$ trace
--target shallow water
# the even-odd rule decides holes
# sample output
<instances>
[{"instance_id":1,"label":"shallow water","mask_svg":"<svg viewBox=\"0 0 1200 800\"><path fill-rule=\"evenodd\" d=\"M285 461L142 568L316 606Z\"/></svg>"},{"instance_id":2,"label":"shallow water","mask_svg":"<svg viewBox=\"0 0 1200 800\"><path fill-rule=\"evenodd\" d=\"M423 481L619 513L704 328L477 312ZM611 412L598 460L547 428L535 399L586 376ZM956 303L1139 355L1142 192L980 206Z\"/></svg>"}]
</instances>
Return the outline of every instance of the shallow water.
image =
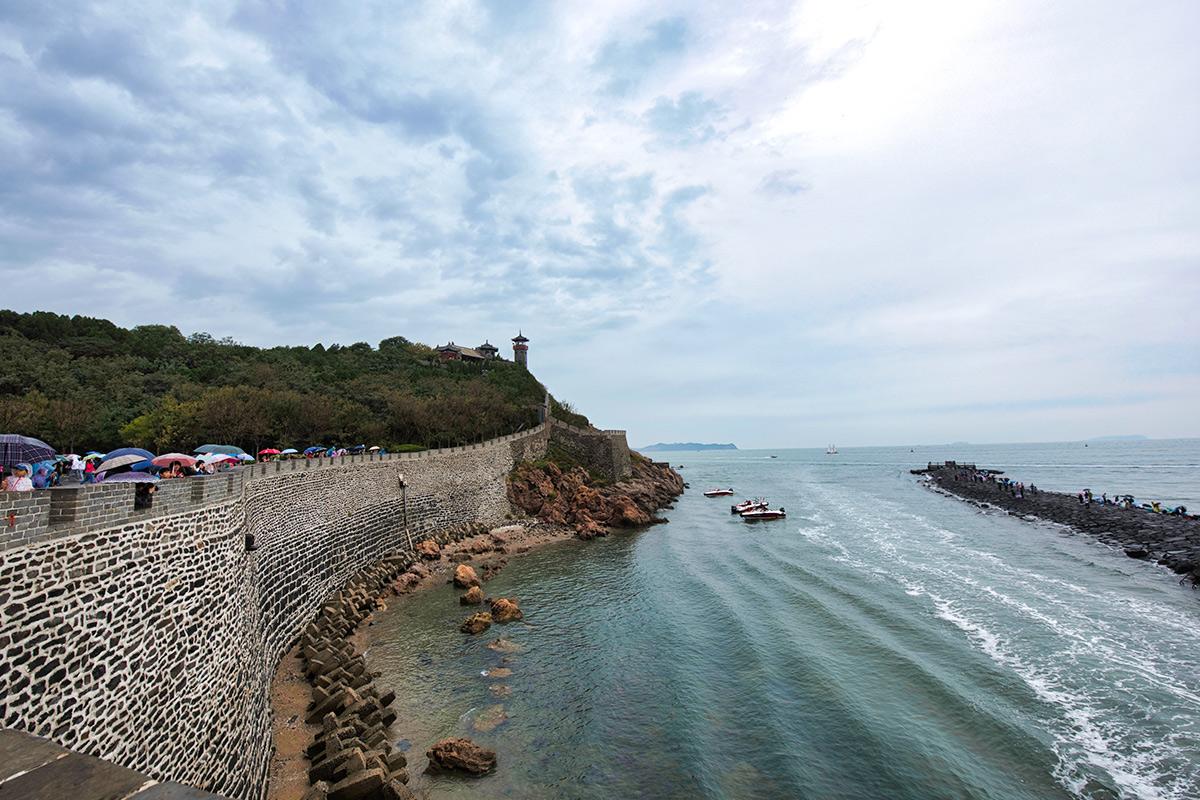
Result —
<instances>
[{"instance_id":1,"label":"shallow water","mask_svg":"<svg viewBox=\"0 0 1200 800\"><path fill-rule=\"evenodd\" d=\"M515 560L486 587L488 594L519 596L529 624L501 625L476 638L455 631L466 612L448 586L401 601L373 628L372 666L401 691L396 706L418 770L423 749L440 736L467 735L499 751L500 770L479 782L439 778L426 784L436 797L893 798L1192 798L1200 796L1200 596L1159 568L1053 526L1027 523L931 493L906 469L948 456L1004 468L1045 488L1115 490L1199 507L1200 442L1103 444L1065 445L850 450L830 458L817 451L687 453L670 455L692 486L664 526L585 544L565 542ZM787 521L749 525L728 514L729 498L705 499L702 489L726 484L789 509ZM489 733L471 730L474 715L500 702L509 719ZM501 634L524 647L508 659L484 646ZM497 681L479 673L503 665L514 675ZM492 684L508 685L512 696L493 698Z\"/></svg>"}]
</instances>

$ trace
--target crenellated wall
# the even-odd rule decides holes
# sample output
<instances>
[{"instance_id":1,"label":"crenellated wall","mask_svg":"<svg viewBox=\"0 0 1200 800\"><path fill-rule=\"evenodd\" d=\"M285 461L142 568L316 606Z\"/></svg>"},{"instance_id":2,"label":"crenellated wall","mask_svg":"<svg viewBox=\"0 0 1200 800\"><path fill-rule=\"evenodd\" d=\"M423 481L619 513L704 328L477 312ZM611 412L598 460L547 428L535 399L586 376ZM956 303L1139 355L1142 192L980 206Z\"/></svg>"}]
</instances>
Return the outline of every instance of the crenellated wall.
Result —
<instances>
[{"instance_id":1,"label":"crenellated wall","mask_svg":"<svg viewBox=\"0 0 1200 800\"><path fill-rule=\"evenodd\" d=\"M174 780L238 799L263 796L271 751L269 690L276 664L323 601L355 573L408 542L405 521L414 541L440 528L468 520L500 525L510 512L504 479L517 461L539 458L546 450L550 430L545 426L474 446L391 456L283 462L246 467L231 474L161 483L152 508L134 511L132 485L109 485L0 496L0 722L164 780Z\"/></svg>"}]
</instances>

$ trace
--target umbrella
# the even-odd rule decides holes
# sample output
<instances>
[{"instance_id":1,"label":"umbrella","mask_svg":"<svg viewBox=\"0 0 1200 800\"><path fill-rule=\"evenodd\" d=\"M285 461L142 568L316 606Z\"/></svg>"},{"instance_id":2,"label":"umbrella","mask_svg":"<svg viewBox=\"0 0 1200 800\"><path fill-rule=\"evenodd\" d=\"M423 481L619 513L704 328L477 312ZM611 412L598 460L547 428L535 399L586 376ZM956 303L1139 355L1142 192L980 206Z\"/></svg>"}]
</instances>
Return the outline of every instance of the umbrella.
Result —
<instances>
[{"instance_id":1,"label":"umbrella","mask_svg":"<svg viewBox=\"0 0 1200 800\"><path fill-rule=\"evenodd\" d=\"M224 461L238 460L238 456L232 456L227 454L211 453L201 455L201 456L195 460L207 464L212 463L218 463Z\"/></svg>"},{"instance_id":2,"label":"umbrella","mask_svg":"<svg viewBox=\"0 0 1200 800\"><path fill-rule=\"evenodd\" d=\"M111 451L104 456L105 460L128 455L136 455L140 457L138 461L149 461L154 458L154 454L147 450L139 448L130 447L126 447Z\"/></svg>"},{"instance_id":3,"label":"umbrella","mask_svg":"<svg viewBox=\"0 0 1200 800\"><path fill-rule=\"evenodd\" d=\"M105 478L100 482L105 483L124 482L139 483L155 483L159 481L159 477L147 473L139 472L123 472Z\"/></svg>"},{"instance_id":4,"label":"umbrella","mask_svg":"<svg viewBox=\"0 0 1200 800\"><path fill-rule=\"evenodd\" d=\"M130 466L141 463L146 460L139 455L132 454L120 455L114 458L104 460L96 469L97 472L104 472L124 466Z\"/></svg>"},{"instance_id":5,"label":"umbrella","mask_svg":"<svg viewBox=\"0 0 1200 800\"><path fill-rule=\"evenodd\" d=\"M256 459L249 454L243 453L236 456L236 458L242 461L253 461Z\"/></svg>"},{"instance_id":6,"label":"umbrella","mask_svg":"<svg viewBox=\"0 0 1200 800\"><path fill-rule=\"evenodd\" d=\"M40 440L15 434L0 434L0 464L12 464L25 461L38 461L53 458L55 454L55 450Z\"/></svg>"},{"instance_id":7,"label":"umbrella","mask_svg":"<svg viewBox=\"0 0 1200 800\"><path fill-rule=\"evenodd\" d=\"M96 452L92 452L84 456L83 460L87 461L96 460L103 460L103 454Z\"/></svg>"},{"instance_id":8,"label":"umbrella","mask_svg":"<svg viewBox=\"0 0 1200 800\"><path fill-rule=\"evenodd\" d=\"M307 448L303 451L305 455L314 453L325 450L324 446L313 446Z\"/></svg>"},{"instance_id":9,"label":"umbrella","mask_svg":"<svg viewBox=\"0 0 1200 800\"><path fill-rule=\"evenodd\" d=\"M259 455L277 455L282 453L278 449L272 448L265 448L259 451Z\"/></svg>"},{"instance_id":10,"label":"umbrella","mask_svg":"<svg viewBox=\"0 0 1200 800\"><path fill-rule=\"evenodd\" d=\"M279 452L282 454L296 454L299 452L294 448L287 448Z\"/></svg>"},{"instance_id":11,"label":"umbrella","mask_svg":"<svg viewBox=\"0 0 1200 800\"><path fill-rule=\"evenodd\" d=\"M195 449L194 453L219 453L237 456L244 454L246 452L241 448L233 445L205 444Z\"/></svg>"},{"instance_id":12,"label":"umbrella","mask_svg":"<svg viewBox=\"0 0 1200 800\"><path fill-rule=\"evenodd\" d=\"M169 467L173 462L178 462L183 466L193 466L198 459L194 457L180 453L168 453L154 458L151 463L159 467Z\"/></svg>"}]
</instances>

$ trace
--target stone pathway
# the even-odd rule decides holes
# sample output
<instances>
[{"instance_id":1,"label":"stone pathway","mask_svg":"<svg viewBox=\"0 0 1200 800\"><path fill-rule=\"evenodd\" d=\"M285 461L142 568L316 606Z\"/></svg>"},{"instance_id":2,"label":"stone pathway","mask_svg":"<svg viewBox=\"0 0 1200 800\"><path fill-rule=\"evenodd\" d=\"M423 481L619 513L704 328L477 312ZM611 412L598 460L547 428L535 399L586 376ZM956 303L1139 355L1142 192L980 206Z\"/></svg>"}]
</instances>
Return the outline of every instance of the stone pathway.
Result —
<instances>
[{"instance_id":1,"label":"stone pathway","mask_svg":"<svg viewBox=\"0 0 1200 800\"><path fill-rule=\"evenodd\" d=\"M224 800L220 796L172 782L159 782L139 773L100 759L70 751L46 739L15 730L0 730L0 800L108 800Z\"/></svg>"}]
</instances>

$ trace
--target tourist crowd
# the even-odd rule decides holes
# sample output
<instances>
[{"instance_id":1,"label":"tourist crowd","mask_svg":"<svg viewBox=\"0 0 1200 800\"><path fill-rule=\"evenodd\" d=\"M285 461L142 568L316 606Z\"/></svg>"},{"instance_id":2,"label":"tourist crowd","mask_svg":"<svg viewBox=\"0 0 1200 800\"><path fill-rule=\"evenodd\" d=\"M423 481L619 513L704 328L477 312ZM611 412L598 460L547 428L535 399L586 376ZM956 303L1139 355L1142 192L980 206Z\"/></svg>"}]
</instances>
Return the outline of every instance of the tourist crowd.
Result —
<instances>
[{"instance_id":1,"label":"tourist crowd","mask_svg":"<svg viewBox=\"0 0 1200 800\"><path fill-rule=\"evenodd\" d=\"M171 453L157 456L140 448L123 448L105 453L91 451L84 454L58 454L39 440L3 434L0 444L5 447L0 453L0 490L22 492L56 487L107 482L155 483L159 481L216 474L236 469L247 463L294 459L333 458L364 453L386 454L384 448L359 445L350 448L315 446L303 450L266 448L259 451L257 458L232 445L206 445L196 449L193 454Z\"/></svg>"}]
</instances>

